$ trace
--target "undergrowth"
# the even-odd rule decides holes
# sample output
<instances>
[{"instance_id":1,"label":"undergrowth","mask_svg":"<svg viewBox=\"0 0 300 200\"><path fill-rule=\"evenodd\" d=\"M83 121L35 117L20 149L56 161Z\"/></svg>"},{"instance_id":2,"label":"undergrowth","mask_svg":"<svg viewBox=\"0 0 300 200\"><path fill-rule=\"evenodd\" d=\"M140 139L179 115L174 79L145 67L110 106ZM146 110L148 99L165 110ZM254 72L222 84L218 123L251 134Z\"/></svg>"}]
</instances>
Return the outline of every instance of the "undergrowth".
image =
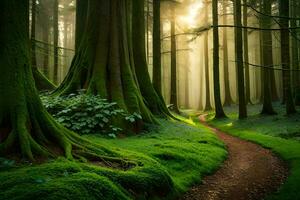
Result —
<instances>
[{"instance_id":1,"label":"undergrowth","mask_svg":"<svg viewBox=\"0 0 300 200\"><path fill-rule=\"evenodd\" d=\"M16 163L12 161L4 159L0 160L0 196L2 200L31 199L41 199L46 200L53 199L99 199L103 200L124 199L173 199L187 190L191 186L200 182L203 176L214 172L226 157L226 153L223 143L218 140L215 135L211 134L211 131L201 126L197 127L188 125L178 122L173 122L160 120L160 126L154 125L148 125L147 130L149 131L138 135L119 139L110 139L110 138L92 134L84 135L84 137L111 150L118 151L120 155L140 164L128 169L104 167L95 163L86 163L71 161L61 158L56 159L40 165L28 163Z\"/></svg>"}]
</instances>

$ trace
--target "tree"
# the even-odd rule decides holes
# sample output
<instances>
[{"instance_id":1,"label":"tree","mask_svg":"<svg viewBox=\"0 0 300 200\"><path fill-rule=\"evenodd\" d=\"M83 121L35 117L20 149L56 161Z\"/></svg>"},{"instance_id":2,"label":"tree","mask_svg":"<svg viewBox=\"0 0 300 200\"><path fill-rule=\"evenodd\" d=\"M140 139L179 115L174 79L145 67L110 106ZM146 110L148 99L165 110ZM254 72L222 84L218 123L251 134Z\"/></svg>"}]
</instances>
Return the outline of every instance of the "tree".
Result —
<instances>
[{"instance_id":1,"label":"tree","mask_svg":"<svg viewBox=\"0 0 300 200\"><path fill-rule=\"evenodd\" d=\"M110 152L106 153L102 147L92 144L78 135L66 129L55 121L47 112L43 106L40 100L36 89L34 83L31 65L31 60L28 29L29 25L29 1L25 0L21 1L17 0L2 0L0 3L0 11L2 15L0 19L0 44L2 48L0 50L0 90L1 96L6 98L0 98L0 156L8 156L12 154L32 160L39 156L43 157L64 155L71 160L74 156L80 157L83 154L94 152L107 156Z\"/></svg>"},{"instance_id":2,"label":"tree","mask_svg":"<svg viewBox=\"0 0 300 200\"><path fill-rule=\"evenodd\" d=\"M138 1L134 1L133 5L132 28L133 29L131 37L129 39L129 44L133 43L132 44L133 54L133 64L135 68L136 76L139 88L144 99L145 103L150 110L153 114L162 116L163 117L172 117L168 110L164 101L160 93L156 91L152 83L149 75L145 49L145 29L144 8L145 0L140 0ZM158 23L157 26L161 26ZM134 41L132 40L134 37Z\"/></svg>"},{"instance_id":3,"label":"tree","mask_svg":"<svg viewBox=\"0 0 300 200\"><path fill-rule=\"evenodd\" d=\"M58 60L59 55L58 50L59 52L58 43L59 37L58 20L58 9L59 5L58 1L60 0L54 0L53 3L53 37L54 55L54 65L53 69L54 71L53 76L54 83L58 83Z\"/></svg>"},{"instance_id":4,"label":"tree","mask_svg":"<svg viewBox=\"0 0 300 200\"><path fill-rule=\"evenodd\" d=\"M262 33L262 58L263 66L266 68L263 68L263 84L264 88L263 93L263 103L262 114L267 114L271 115L276 114L276 113L273 108L272 104L271 75L272 70L267 67L269 67L273 65L273 59L272 40L272 36L271 31L265 30ZM271 15L271 1L269 0L264 0L262 4L262 9L264 14L267 15ZM270 29L271 27L271 18L267 16L261 16L262 24L262 28Z\"/></svg>"},{"instance_id":5,"label":"tree","mask_svg":"<svg viewBox=\"0 0 300 200\"><path fill-rule=\"evenodd\" d=\"M235 34L235 49L237 68L237 80L238 90L239 110L239 119L243 119L247 117L247 111L245 95L245 89L244 72L243 51L243 46L242 29L242 25L241 20L242 16L241 11L241 0L235 0L234 3L235 16L234 16Z\"/></svg>"},{"instance_id":6,"label":"tree","mask_svg":"<svg viewBox=\"0 0 300 200\"><path fill-rule=\"evenodd\" d=\"M204 50L205 74L205 94L206 98L205 102L204 111L207 111L212 109L210 99L210 84L209 67L209 58L208 41L208 31L205 31L204 36ZM208 21L208 1L205 1L206 8L204 9L204 13L205 21Z\"/></svg>"},{"instance_id":7,"label":"tree","mask_svg":"<svg viewBox=\"0 0 300 200\"><path fill-rule=\"evenodd\" d=\"M291 34L292 38L292 69L297 70L299 70L299 44L298 37L299 39L298 31L296 30L292 30ZM295 71L291 74L293 74L293 82L294 90L296 98L295 99L295 103L296 105L300 105L300 75L299 71ZM292 0L291 3L291 14L293 18L297 18L299 13L297 12L299 8L299 4L298 1ZM297 27L297 20L291 20L291 27Z\"/></svg>"},{"instance_id":8,"label":"tree","mask_svg":"<svg viewBox=\"0 0 300 200\"><path fill-rule=\"evenodd\" d=\"M218 0L213 0L212 2L212 6L213 26L213 63L214 91L215 111L215 118L223 118L225 117L225 113L224 113L221 100L220 87L220 83L219 78L220 80L219 69L219 37L218 18Z\"/></svg>"},{"instance_id":9,"label":"tree","mask_svg":"<svg viewBox=\"0 0 300 200\"><path fill-rule=\"evenodd\" d=\"M31 63L33 75L37 89L40 90L51 90L55 89L55 86L47 79L45 75L42 74L39 70L37 66L36 49L36 43L35 45L36 39L35 41L36 35L36 29L37 9L36 0L31 0L31 32L30 36L31 40Z\"/></svg>"},{"instance_id":10,"label":"tree","mask_svg":"<svg viewBox=\"0 0 300 200\"><path fill-rule=\"evenodd\" d=\"M228 49L228 41L227 32L227 28L224 27L223 30L223 57L224 75L224 79L225 97L224 106L229 106L233 103L230 90L229 79L229 74ZM226 10L227 10L226 0L223 0L223 24L226 25L227 25L228 20L227 18L227 14Z\"/></svg>"},{"instance_id":11,"label":"tree","mask_svg":"<svg viewBox=\"0 0 300 200\"><path fill-rule=\"evenodd\" d=\"M82 40L82 35L83 35L86 22L87 18L88 4L88 0L76 0L76 22L75 39L75 50L77 51L79 47L80 43L81 38Z\"/></svg>"},{"instance_id":12,"label":"tree","mask_svg":"<svg viewBox=\"0 0 300 200\"><path fill-rule=\"evenodd\" d=\"M286 105L286 110L287 114L291 114L296 113L295 105L294 104L291 86L291 77L290 56L290 46L289 29L288 31L289 25L289 18L288 20L290 8L289 7L289 1L285 0L279 0L279 15L283 17L281 18L280 19L280 25L281 31L280 29L281 49L281 59L283 71L282 73L283 75L283 81L284 97L284 101Z\"/></svg>"},{"instance_id":13,"label":"tree","mask_svg":"<svg viewBox=\"0 0 300 200\"><path fill-rule=\"evenodd\" d=\"M175 5L171 5L171 18L170 16L171 22L171 94L170 103L172 104L173 108L172 108L174 112L179 113L178 103L177 96L177 57L176 36L175 25L176 27L175 10Z\"/></svg>"},{"instance_id":14,"label":"tree","mask_svg":"<svg viewBox=\"0 0 300 200\"><path fill-rule=\"evenodd\" d=\"M75 55L68 73L66 77L60 86L54 93L54 95L61 95L71 93L75 93L80 89L85 89L88 94L98 94L107 99L118 104L120 108L130 113L138 113L142 115L144 121L151 122L155 121L151 111L155 114L164 114L168 112L164 103L157 95L151 83L147 68L146 58L144 45L145 41L144 18L143 1L136 2L123 0L119 1L107 1L103 0L99 1L89 0L86 24L79 47Z\"/></svg>"},{"instance_id":15,"label":"tree","mask_svg":"<svg viewBox=\"0 0 300 200\"><path fill-rule=\"evenodd\" d=\"M244 57L245 65L244 63L245 69L245 79L246 99L246 103L250 103L251 105L250 87L250 82L249 65L249 49L248 45L249 41L248 36L248 30L249 29L245 28L243 30L244 52ZM248 25L248 13L247 0L243 0L243 5L244 3L243 10L243 24L246 28Z\"/></svg>"},{"instance_id":16,"label":"tree","mask_svg":"<svg viewBox=\"0 0 300 200\"><path fill-rule=\"evenodd\" d=\"M161 29L160 14L160 0L153 0L153 85L155 89L158 94L161 94L162 87L161 76L162 76L161 69L161 32L160 27Z\"/></svg>"}]
</instances>

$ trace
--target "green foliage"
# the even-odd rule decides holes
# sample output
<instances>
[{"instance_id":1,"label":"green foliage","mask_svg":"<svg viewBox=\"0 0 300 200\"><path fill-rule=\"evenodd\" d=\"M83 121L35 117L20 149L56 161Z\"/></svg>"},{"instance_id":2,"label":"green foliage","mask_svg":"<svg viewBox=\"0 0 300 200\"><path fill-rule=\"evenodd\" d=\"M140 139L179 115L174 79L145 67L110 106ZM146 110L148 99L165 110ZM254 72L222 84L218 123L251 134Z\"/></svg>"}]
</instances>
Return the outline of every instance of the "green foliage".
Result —
<instances>
[{"instance_id":1,"label":"green foliage","mask_svg":"<svg viewBox=\"0 0 300 200\"><path fill-rule=\"evenodd\" d=\"M207 128L191 126L182 123L160 120L160 126L152 127L147 134L141 134L121 139L112 140L105 137L102 138L91 134L82 136L108 149L118 150L119 155L140 164L127 170L115 168L110 168L90 163L81 163L59 158L53 161L39 165L24 165L15 167L9 170L0 171L0 194L1 200L32 199L54 200L55 199L70 199L74 200L87 199L95 200L132 199L175 199L180 194L186 191L192 185L200 182L203 175L213 173L226 157L226 152L222 143Z\"/></svg>"},{"instance_id":2,"label":"green foliage","mask_svg":"<svg viewBox=\"0 0 300 200\"><path fill-rule=\"evenodd\" d=\"M79 95L71 94L65 97L50 97L45 95L41 97L44 104L49 113L51 113L57 121L69 129L80 134L88 134L92 133L103 134L107 135L110 137L115 138L123 129L116 124L120 120L125 120L130 123L134 123L138 120L142 119L141 115L137 113L128 114L123 110L118 107L117 103L114 102L110 103L106 99L102 99L99 95L89 95L81 94Z\"/></svg>"}]
</instances>

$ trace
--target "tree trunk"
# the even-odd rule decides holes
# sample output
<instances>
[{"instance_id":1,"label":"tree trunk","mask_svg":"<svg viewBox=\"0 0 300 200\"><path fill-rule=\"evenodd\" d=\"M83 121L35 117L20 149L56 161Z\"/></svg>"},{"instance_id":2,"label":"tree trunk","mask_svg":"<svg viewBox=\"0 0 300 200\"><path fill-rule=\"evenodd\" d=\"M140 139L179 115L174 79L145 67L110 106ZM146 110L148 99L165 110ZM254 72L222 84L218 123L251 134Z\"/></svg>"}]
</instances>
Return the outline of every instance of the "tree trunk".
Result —
<instances>
[{"instance_id":1,"label":"tree trunk","mask_svg":"<svg viewBox=\"0 0 300 200\"><path fill-rule=\"evenodd\" d=\"M75 51L77 51L79 47L80 43L80 39L81 40L85 30L85 26L87 22L88 1L89 0L76 0L76 20L75 37Z\"/></svg>"},{"instance_id":2,"label":"tree trunk","mask_svg":"<svg viewBox=\"0 0 300 200\"><path fill-rule=\"evenodd\" d=\"M234 21L236 29L235 32L235 47L236 59L238 75L238 81L237 79L238 89L239 110L239 118L242 119L247 118L247 110L245 96L245 86L244 75L243 48L243 41L242 34L243 32L241 26L242 28L241 17L242 19L241 8L241 0L235 0L234 2L235 12Z\"/></svg>"},{"instance_id":3,"label":"tree trunk","mask_svg":"<svg viewBox=\"0 0 300 200\"><path fill-rule=\"evenodd\" d=\"M245 28L243 30L244 52L244 59L245 65L244 63L245 69L245 77L246 99L246 104L250 103L251 104L252 104L251 99L250 86L250 82L249 65L249 59L248 40L248 30L249 29ZM246 28L248 25L248 8L247 6L243 6L243 24ZM246 5L247 5L247 0L243 0L243 4Z\"/></svg>"},{"instance_id":4,"label":"tree trunk","mask_svg":"<svg viewBox=\"0 0 300 200\"><path fill-rule=\"evenodd\" d=\"M89 94L98 94L105 98L117 103L119 107L130 113L138 113L142 115L144 121L149 122L155 122L155 119L143 100L143 95L149 107L156 106L154 102L148 100L146 96L141 94L140 88L144 87L146 84L139 86L135 70L140 70L138 74L142 81L149 81L153 91L154 90L150 81L149 74L143 74L147 69L147 65L142 65L140 61L135 60L137 54L133 52L133 37L132 24L136 15L131 14L136 12L143 13L142 11L132 11L132 1L128 1L122 0L116 1L98 0L99 1L89 0L88 3L87 22L84 30L86 30L83 35L77 52L76 52L69 71L63 82L54 94L59 95L77 92L80 89L86 89ZM144 26L138 26L133 32L140 33L139 29L144 30ZM138 37L134 37L139 45L144 44L145 40L140 41ZM142 59L146 58L144 53Z\"/></svg>"},{"instance_id":5,"label":"tree trunk","mask_svg":"<svg viewBox=\"0 0 300 200\"><path fill-rule=\"evenodd\" d=\"M161 32L160 27L161 29L160 14L160 0L153 0L153 85L157 93L161 95L162 93L162 82L161 62Z\"/></svg>"},{"instance_id":6,"label":"tree trunk","mask_svg":"<svg viewBox=\"0 0 300 200\"><path fill-rule=\"evenodd\" d=\"M58 84L58 55L59 57L58 50L59 52L58 45L59 34L58 23L58 0L54 0L53 7L53 37L54 55L54 65L53 70L54 70L53 74L54 78L53 76L54 83Z\"/></svg>"},{"instance_id":7,"label":"tree trunk","mask_svg":"<svg viewBox=\"0 0 300 200\"><path fill-rule=\"evenodd\" d=\"M297 70L299 70L299 42L297 38L299 38L298 35L298 31L296 30L292 30L292 35L291 33L292 41L292 69ZM295 103L296 105L300 105L300 85L299 83L300 79L300 75L299 71L294 71L292 72L293 78L292 85L294 90L295 96ZM291 15L293 18L297 18L298 16L298 8L299 10L298 2L294 0L292 0L291 3ZM291 20L291 27L297 27L297 20Z\"/></svg>"},{"instance_id":8,"label":"tree trunk","mask_svg":"<svg viewBox=\"0 0 300 200\"><path fill-rule=\"evenodd\" d=\"M163 116L161 117L171 116L161 95L161 93L157 92L151 82L150 76L148 70L148 66L146 57L145 46L145 33L144 6L145 0L138 1L134 1L133 6L132 29L135 31L132 31L132 37L130 37L130 40L133 45L133 59L132 63L134 63L138 84L146 105L150 110L153 114ZM157 76L161 77L161 73L160 64L159 65L158 74L153 74L153 76ZM160 47L156 56L159 56L159 63L160 61ZM159 39L157 38L160 41L160 31L158 32ZM157 26L160 27L160 23L157 24ZM157 44L155 44L160 46L160 42Z\"/></svg>"},{"instance_id":9,"label":"tree trunk","mask_svg":"<svg viewBox=\"0 0 300 200\"><path fill-rule=\"evenodd\" d=\"M35 38L36 40L36 0L31 0L31 64L33 68L37 68L36 51Z\"/></svg>"},{"instance_id":10,"label":"tree trunk","mask_svg":"<svg viewBox=\"0 0 300 200\"><path fill-rule=\"evenodd\" d=\"M224 79L225 97L224 106L229 106L231 105L233 101L232 100L230 89L229 73L228 50L228 41L227 32L227 28L224 27L223 30L223 57L224 75ZM226 4L227 0L223 0L223 24L226 25L227 25L228 21L227 16L227 6Z\"/></svg>"},{"instance_id":11,"label":"tree trunk","mask_svg":"<svg viewBox=\"0 0 300 200\"><path fill-rule=\"evenodd\" d=\"M289 26L289 20L285 18L281 18L280 21L280 27L282 28L280 32L281 44L281 59L283 71L283 81L284 97L284 101L286 104L286 110L287 114L291 114L296 113L295 105L294 104L291 86L291 80L290 53L290 45L289 30L287 29ZM279 12L280 16L287 17L289 17L289 1L285 0L279 0Z\"/></svg>"},{"instance_id":12,"label":"tree trunk","mask_svg":"<svg viewBox=\"0 0 300 200\"><path fill-rule=\"evenodd\" d=\"M208 41L208 31L205 31L204 36L204 50L205 68L205 95L206 99L205 102L204 111L207 111L212 109L211 105L210 96L210 84L209 67L209 58ZM205 1L206 8L204 9L205 21L208 21L208 10L207 12L208 6L208 1Z\"/></svg>"},{"instance_id":13,"label":"tree trunk","mask_svg":"<svg viewBox=\"0 0 300 200\"><path fill-rule=\"evenodd\" d=\"M50 156L52 157L64 154L67 158L72 159L74 154L79 155L81 151L89 152L93 151L99 153L105 154L102 148L89 142L78 135L66 129L55 121L46 111L41 102L33 80L32 68L30 65L31 60L28 29L29 25L28 17L29 15L29 1L25 0L21 1L17 0L2 0L0 3L0 13L2 13L0 20L0 44L2 48L0 48L0 93L4 98L0 98L0 156L8 157L12 155L27 159L34 160L37 156L46 157Z\"/></svg>"},{"instance_id":14,"label":"tree trunk","mask_svg":"<svg viewBox=\"0 0 300 200\"><path fill-rule=\"evenodd\" d=\"M172 5L171 12L171 94L170 103L171 103L173 107L173 111L176 113L179 113L178 103L177 96L177 57L176 36L175 25L176 27L175 16L175 9L174 5Z\"/></svg>"},{"instance_id":15,"label":"tree trunk","mask_svg":"<svg viewBox=\"0 0 300 200\"><path fill-rule=\"evenodd\" d=\"M219 63L219 38L218 19L218 0L213 0L212 2L212 6L213 26L213 74L214 88L214 92L215 112L215 118L219 119L220 118L224 118L225 114L222 106L220 90L220 86Z\"/></svg>"},{"instance_id":16,"label":"tree trunk","mask_svg":"<svg viewBox=\"0 0 300 200\"><path fill-rule=\"evenodd\" d=\"M272 103L271 77L270 77L272 70L268 68L264 68L263 71L263 80L264 84L263 103L262 114L266 114L271 115L276 114L276 113L273 108ZM262 33L262 52L263 56L262 58L263 66L265 67L269 67L273 65L273 58L272 39L272 35L271 31L264 30ZM265 0L263 3L263 12L267 15L271 15L271 4L270 0ZM267 28L267 29L271 28L271 18L266 16L261 16L262 24L262 28Z\"/></svg>"},{"instance_id":17,"label":"tree trunk","mask_svg":"<svg viewBox=\"0 0 300 200\"><path fill-rule=\"evenodd\" d=\"M40 90L52 90L56 87L47 79L47 77L40 72L37 67L36 48L36 22L37 16L36 18L37 11L36 7L37 8L36 2L37 1L33 0L31 2L31 12L32 16L31 21L31 63L33 75L37 89Z\"/></svg>"}]
</instances>

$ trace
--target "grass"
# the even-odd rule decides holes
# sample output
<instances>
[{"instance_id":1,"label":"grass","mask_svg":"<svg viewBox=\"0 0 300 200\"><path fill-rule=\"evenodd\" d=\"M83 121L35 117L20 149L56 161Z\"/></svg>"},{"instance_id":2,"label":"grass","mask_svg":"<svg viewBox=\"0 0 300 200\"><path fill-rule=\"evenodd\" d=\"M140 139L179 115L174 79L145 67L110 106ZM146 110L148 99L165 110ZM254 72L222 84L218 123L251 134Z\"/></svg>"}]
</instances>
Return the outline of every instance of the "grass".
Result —
<instances>
[{"instance_id":1,"label":"grass","mask_svg":"<svg viewBox=\"0 0 300 200\"><path fill-rule=\"evenodd\" d=\"M226 157L226 153L223 143L218 140L210 131L202 126L197 125L189 125L178 122L173 122L161 120L161 126L149 126L148 131L139 135L128 137L121 139L112 139L106 138L96 135L86 135L85 137L99 144L110 148L119 152L125 157L139 164L131 169L126 170L97 166L92 164L69 161L63 158L59 158L40 165L25 163L21 165L17 165L12 161L0 159L0 193L1 199L104 199L160 199L171 199L186 191L192 185L200 182L202 177L207 174L213 173Z\"/></svg>"},{"instance_id":2,"label":"grass","mask_svg":"<svg viewBox=\"0 0 300 200\"><path fill-rule=\"evenodd\" d=\"M275 108L279 115L271 116L262 116L258 114L260 110L260 106L249 106L249 118L246 120L237 120L236 107L228 108L225 110L229 118L222 120L213 120L213 115L211 112L208 116L209 123L223 131L246 140L248 140L270 149L288 163L290 171L289 175L284 185L280 188L278 192L268 197L268 199L277 200L291 200L300 199L300 144L299 140L300 126L300 115L296 114L288 117L284 113L284 107L276 103Z\"/></svg>"}]
</instances>

